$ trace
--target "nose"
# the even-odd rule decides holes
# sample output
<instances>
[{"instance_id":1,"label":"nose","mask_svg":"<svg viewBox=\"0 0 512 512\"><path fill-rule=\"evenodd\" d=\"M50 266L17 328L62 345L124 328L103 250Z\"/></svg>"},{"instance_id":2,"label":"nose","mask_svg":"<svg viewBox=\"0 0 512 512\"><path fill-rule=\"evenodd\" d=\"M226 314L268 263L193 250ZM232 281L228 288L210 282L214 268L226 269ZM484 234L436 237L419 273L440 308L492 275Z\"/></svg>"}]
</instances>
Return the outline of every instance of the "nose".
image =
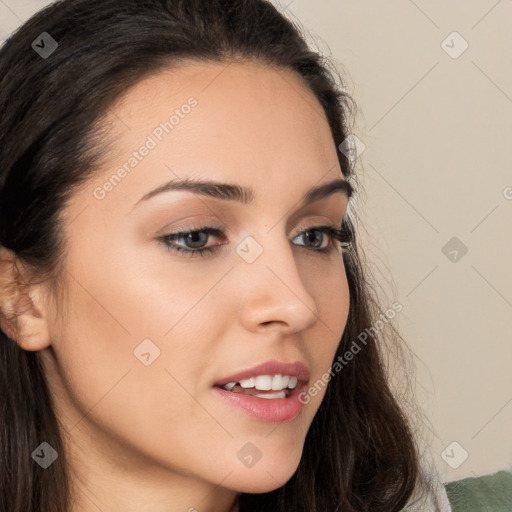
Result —
<instances>
[{"instance_id":1,"label":"nose","mask_svg":"<svg viewBox=\"0 0 512 512\"><path fill-rule=\"evenodd\" d=\"M246 329L255 332L263 330L278 329L284 334L292 334L306 329L312 326L318 319L318 309L315 299L306 288L297 266L292 248L286 237L277 235L277 228L273 236L267 235L262 236L264 243L260 244L263 250L256 260L251 263L240 261L237 270L240 281L244 284L241 303L238 309L241 321Z\"/></svg>"}]
</instances>

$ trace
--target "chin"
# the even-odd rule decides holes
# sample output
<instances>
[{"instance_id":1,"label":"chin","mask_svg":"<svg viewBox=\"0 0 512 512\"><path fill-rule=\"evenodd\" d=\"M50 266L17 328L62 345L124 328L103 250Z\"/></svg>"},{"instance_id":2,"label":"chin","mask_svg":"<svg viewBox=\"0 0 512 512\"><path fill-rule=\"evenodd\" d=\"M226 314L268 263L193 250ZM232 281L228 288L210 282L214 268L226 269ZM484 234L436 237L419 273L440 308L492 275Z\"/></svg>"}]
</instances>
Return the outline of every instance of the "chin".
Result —
<instances>
[{"instance_id":1,"label":"chin","mask_svg":"<svg viewBox=\"0 0 512 512\"><path fill-rule=\"evenodd\" d=\"M229 479L222 484L238 492L257 494L261 494L273 491L283 486L289 481L296 471L298 465L282 464L277 463L273 464L263 464L262 460L258 463L259 468L255 466L247 470L240 470L231 474Z\"/></svg>"}]
</instances>

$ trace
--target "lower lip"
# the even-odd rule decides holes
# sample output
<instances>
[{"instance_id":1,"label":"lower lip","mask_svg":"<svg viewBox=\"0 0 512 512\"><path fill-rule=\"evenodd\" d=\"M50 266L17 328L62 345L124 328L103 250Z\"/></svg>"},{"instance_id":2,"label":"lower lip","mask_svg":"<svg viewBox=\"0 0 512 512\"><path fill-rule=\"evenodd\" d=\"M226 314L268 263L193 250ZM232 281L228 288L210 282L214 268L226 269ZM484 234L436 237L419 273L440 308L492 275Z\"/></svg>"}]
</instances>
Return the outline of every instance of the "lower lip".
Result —
<instances>
[{"instance_id":1,"label":"lower lip","mask_svg":"<svg viewBox=\"0 0 512 512\"><path fill-rule=\"evenodd\" d=\"M224 401L240 409L252 417L260 421L267 422L280 422L289 421L295 418L301 411L304 404L299 399L299 395L305 388L305 384L300 384L286 398L276 399L266 399L234 392L230 392L218 387L213 388Z\"/></svg>"}]
</instances>

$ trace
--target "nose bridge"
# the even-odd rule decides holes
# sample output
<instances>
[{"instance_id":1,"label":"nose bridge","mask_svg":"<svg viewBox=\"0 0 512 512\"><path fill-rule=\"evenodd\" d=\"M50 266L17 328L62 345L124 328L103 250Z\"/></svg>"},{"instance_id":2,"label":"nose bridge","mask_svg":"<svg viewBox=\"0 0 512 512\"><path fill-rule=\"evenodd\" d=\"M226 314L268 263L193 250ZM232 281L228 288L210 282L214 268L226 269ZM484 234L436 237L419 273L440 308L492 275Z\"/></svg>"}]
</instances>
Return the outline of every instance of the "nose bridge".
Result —
<instances>
[{"instance_id":1,"label":"nose bridge","mask_svg":"<svg viewBox=\"0 0 512 512\"><path fill-rule=\"evenodd\" d=\"M262 324L273 322L284 323L292 333L306 328L315 322L318 316L318 311L315 299L306 288L296 263L293 250L287 237L275 226L273 230L263 229L256 234L246 236L239 244L236 249L238 254L243 260L239 266L240 277L246 285L241 306L242 321L247 322L247 327L253 329Z\"/></svg>"}]
</instances>

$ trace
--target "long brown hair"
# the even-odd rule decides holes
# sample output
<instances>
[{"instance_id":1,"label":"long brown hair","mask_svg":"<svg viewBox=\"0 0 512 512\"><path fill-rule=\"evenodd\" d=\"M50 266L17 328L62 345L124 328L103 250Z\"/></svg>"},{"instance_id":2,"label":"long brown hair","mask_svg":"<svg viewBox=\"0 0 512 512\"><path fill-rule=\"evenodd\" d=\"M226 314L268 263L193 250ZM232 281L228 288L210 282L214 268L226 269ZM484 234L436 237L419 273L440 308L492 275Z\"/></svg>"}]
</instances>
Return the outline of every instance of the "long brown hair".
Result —
<instances>
[{"instance_id":1,"label":"long brown hair","mask_svg":"<svg viewBox=\"0 0 512 512\"><path fill-rule=\"evenodd\" d=\"M137 82L166 67L188 59L229 63L234 60L253 60L297 72L314 93L325 112L336 148L348 137L356 103L343 89L341 77L327 59L309 48L300 29L265 0L64 0L51 4L24 23L5 43L0 51L0 246L9 250L40 278L56 279L65 252L58 217L78 184L89 180L106 150L96 128L113 102ZM293 477L280 488L266 494L242 494L239 511L312 512L391 512L403 509L415 497L428 495L429 481L422 471L418 447L410 423L388 381L383 349L394 341L401 348L400 336L391 325L381 332L370 328L381 311L358 238L356 212L350 212L345 226L354 235L353 247L344 254L350 297L350 314L335 357L342 357L363 332L367 333L364 348L330 380L325 396L306 437L302 458ZM0 332L0 509L12 512L66 512L70 510L70 485L64 446L38 353L23 350L4 332ZM31 453L45 440L60 454L56 461L44 471L31 457ZM30 45L44 31L59 44L52 54L43 57ZM357 177L344 151L337 151L342 172L358 191Z\"/></svg>"}]
</instances>

